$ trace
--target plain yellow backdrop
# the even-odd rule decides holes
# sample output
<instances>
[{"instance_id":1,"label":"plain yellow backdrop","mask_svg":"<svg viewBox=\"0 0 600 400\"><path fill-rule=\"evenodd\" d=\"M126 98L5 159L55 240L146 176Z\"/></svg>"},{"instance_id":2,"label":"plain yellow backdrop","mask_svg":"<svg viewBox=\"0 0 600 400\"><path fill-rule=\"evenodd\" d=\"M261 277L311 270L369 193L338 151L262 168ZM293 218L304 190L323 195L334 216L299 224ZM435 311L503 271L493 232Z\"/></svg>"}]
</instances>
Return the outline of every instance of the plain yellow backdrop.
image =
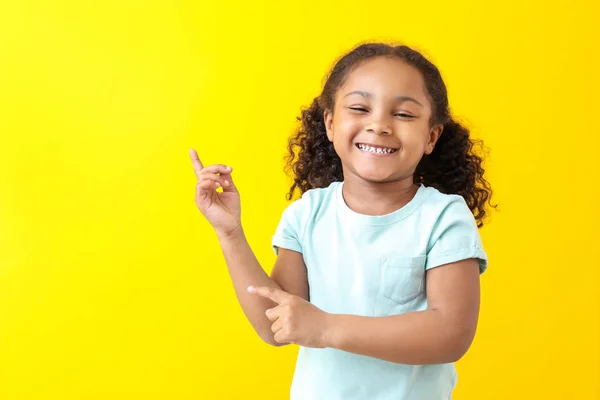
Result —
<instances>
[{"instance_id":1,"label":"plain yellow backdrop","mask_svg":"<svg viewBox=\"0 0 600 400\"><path fill-rule=\"evenodd\" d=\"M196 147L205 163L229 163L242 196L243 220L250 243L268 272L275 260L269 242L286 202L287 179L282 170L285 145L301 107L318 95L322 78L337 56L363 40L398 40L420 49L438 65L447 82L453 111L491 151L486 165L499 207L481 233L491 266L482 277L482 309L477 337L469 353L458 363L459 379L455 399L600 399L600 332L598 183L600 65L598 51L600 7L597 1L549 3L540 1L479 2L316 1L290 2L99 1L3 1L0 6L0 400L109 399L286 399L292 375L297 347L272 348L262 343L246 321L236 301L215 236L194 205L195 181L187 150Z\"/></svg>"}]
</instances>

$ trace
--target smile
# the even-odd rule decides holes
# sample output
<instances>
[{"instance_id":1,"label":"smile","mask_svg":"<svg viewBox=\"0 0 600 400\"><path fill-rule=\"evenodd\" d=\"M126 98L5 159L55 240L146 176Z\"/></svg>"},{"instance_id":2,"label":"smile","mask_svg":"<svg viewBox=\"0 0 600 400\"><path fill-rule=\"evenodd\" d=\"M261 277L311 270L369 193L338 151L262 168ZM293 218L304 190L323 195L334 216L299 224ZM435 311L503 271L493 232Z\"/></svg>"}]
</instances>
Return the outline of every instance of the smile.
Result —
<instances>
[{"instance_id":1,"label":"smile","mask_svg":"<svg viewBox=\"0 0 600 400\"><path fill-rule=\"evenodd\" d=\"M396 148L388 148L384 147L365 144L361 143L356 143L356 147L360 149L361 151L378 155L386 155L395 153L398 149Z\"/></svg>"}]
</instances>

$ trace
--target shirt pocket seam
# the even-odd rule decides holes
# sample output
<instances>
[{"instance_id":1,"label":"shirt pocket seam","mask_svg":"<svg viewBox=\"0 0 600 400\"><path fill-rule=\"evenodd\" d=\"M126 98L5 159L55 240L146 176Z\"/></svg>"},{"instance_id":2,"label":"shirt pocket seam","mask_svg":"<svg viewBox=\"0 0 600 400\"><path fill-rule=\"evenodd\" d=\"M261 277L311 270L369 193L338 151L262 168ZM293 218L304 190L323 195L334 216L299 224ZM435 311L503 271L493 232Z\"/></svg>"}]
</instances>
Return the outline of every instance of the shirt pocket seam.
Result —
<instances>
[{"instance_id":1,"label":"shirt pocket seam","mask_svg":"<svg viewBox=\"0 0 600 400\"><path fill-rule=\"evenodd\" d=\"M384 264L383 273L381 279L381 295L399 305L404 305L422 296L425 289L423 279L424 272L427 256L392 256L384 258ZM411 291L405 296L400 297L398 294L403 290L410 289L402 286L415 281L420 274L421 278L417 290ZM395 278L400 281L392 281Z\"/></svg>"}]
</instances>

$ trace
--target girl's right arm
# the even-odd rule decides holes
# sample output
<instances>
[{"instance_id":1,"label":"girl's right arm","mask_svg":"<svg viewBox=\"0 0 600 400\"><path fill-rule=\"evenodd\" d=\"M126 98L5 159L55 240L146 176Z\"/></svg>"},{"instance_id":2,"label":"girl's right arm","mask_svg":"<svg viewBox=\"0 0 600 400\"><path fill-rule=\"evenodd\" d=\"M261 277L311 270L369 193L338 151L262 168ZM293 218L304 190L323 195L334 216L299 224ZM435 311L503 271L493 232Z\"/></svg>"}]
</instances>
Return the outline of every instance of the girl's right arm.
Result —
<instances>
[{"instance_id":1,"label":"girl's right arm","mask_svg":"<svg viewBox=\"0 0 600 400\"><path fill-rule=\"evenodd\" d=\"M274 302L265 298L251 294L246 290L250 286L258 287L262 286L280 289L308 300L308 286L306 282L306 268L301 254L290 250L280 249L271 277L267 275L260 265L249 245L241 229L235 234L224 237L219 237L220 243L237 298L246 316L258 334L265 342L277 346L283 345L274 340L272 329L272 323L266 316L265 311L278 305Z\"/></svg>"},{"instance_id":2,"label":"girl's right arm","mask_svg":"<svg viewBox=\"0 0 600 400\"><path fill-rule=\"evenodd\" d=\"M240 220L240 196L231 178L231 168L223 165L203 166L195 150L190 150L190 155L198 181L196 188L196 205L215 230L219 240L237 298L246 316L259 336L266 342L280 347L280 343L275 342L271 328L272 322L268 320L265 314L266 310L275 307L276 303L260 296L254 296L246 290L250 286L262 286L280 289L308 300L308 284L302 254L281 248L270 278L265 272L256 258L245 237ZM217 192L217 187L223 187L223 192Z\"/></svg>"}]
</instances>

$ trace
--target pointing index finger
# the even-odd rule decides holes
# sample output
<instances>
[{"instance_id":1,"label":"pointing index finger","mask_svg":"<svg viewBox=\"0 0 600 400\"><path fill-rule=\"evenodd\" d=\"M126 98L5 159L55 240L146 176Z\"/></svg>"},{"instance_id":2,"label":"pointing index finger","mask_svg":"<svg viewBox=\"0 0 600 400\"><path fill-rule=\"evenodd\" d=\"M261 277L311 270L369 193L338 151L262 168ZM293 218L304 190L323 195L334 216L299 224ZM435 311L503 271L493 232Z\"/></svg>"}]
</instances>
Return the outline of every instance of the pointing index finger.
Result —
<instances>
[{"instance_id":1,"label":"pointing index finger","mask_svg":"<svg viewBox=\"0 0 600 400\"><path fill-rule=\"evenodd\" d=\"M203 168L203 165L199 158L198 154L197 153L194 149L190 149L189 152L191 160L193 165L194 171L199 181L200 177L200 173Z\"/></svg>"},{"instance_id":2,"label":"pointing index finger","mask_svg":"<svg viewBox=\"0 0 600 400\"><path fill-rule=\"evenodd\" d=\"M254 293L266 298L270 299L278 304L280 304L287 298L292 295L280 289L269 287L255 287L251 286L247 288L250 293Z\"/></svg>"}]
</instances>

